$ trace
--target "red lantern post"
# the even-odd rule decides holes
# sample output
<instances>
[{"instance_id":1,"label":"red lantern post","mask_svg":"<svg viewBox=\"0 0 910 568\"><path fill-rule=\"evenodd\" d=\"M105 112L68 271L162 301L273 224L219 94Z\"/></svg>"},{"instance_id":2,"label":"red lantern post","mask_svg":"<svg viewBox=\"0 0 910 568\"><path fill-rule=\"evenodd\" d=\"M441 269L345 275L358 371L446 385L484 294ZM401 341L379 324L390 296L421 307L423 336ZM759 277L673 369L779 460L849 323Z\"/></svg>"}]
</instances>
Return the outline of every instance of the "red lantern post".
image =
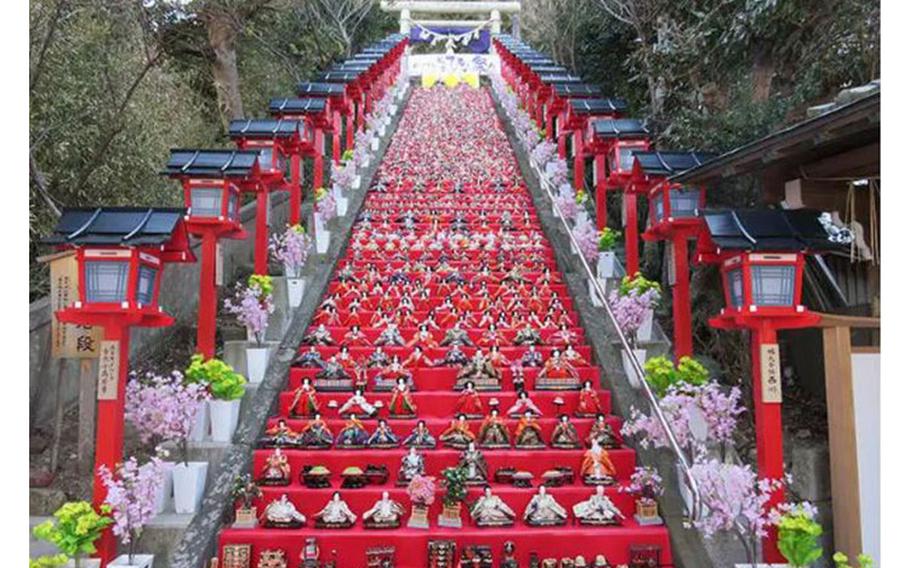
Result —
<instances>
[{"instance_id":1,"label":"red lantern post","mask_svg":"<svg viewBox=\"0 0 910 568\"><path fill-rule=\"evenodd\" d=\"M784 474L782 424L781 420L782 386L780 372L780 354L777 342L777 330L811 327L818 323L820 316L807 310L801 303L802 277L807 253L842 249L848 246L832 238L820 221L821 212L809 209L789 210L732 210L709 212L704 215L704 224L698 236L698 262L721 264L726 306L709 324L720 329L746 329L751 331L752 365L758 471L761 478L782 479ZM763 541L764 561L771 563L784 561L776 546L776 532L772 529ZM782 503L784 496L782 489L773 494L766 506L769 510Z\"/></svg>"},{"instance_id":2,"label":"red lantern post","mask_svg":"<svg viewBox=\"0 0 910 568\"><path fill-rule=\"evenodd\" d=\"M352 150L354 146L354 132L362 127L363 123L363 114L362 94L358 80L358 73L335 71L330 71L321 75L318 79L322 82L338 84L344 85L348 111L346 115L345 136L345 146L347 150Z\"/></svg>"},{"instance_id":3,"label":"red lantern post","mask_svg":"<svg viewBox=\"0 0 910 568\"><path fill-rule=\"evenodd\" d=\"M670 282L673 293L674 351L677 358L693 355L690 294L689 289L689 261L688 242L696 236L702 223L697 213L705 207L705 188L690 188L666 181L668 177L698 166L713 156L691 152L656 152L635 152L633 170L625 191L629 193L648 195L649 206L648 227L641 237L649 241L669 240L670 270Z\"/></svg>"},{"instance_id":4,"label":"red lantern post","mask_svg":"<svg viewBox=\"0 0 910 568\"><path fill-rule=\"evenodd\" d=\"M174 320L158 305L161 277L165 264L172 262L195 262L184 221L185 210L170 208L71 208L65 209L54 231L44 242L60 249L75 249L79 272L79 299L74 304L56 312L59 322L104 328L104 339L100 348L93 503L97 508L103 504L107 493L98 471L102 465L113 471L123 457L125 391L129 365L129 341L131 327L161 327L171 325ZM97 544L97 555L105 565L116 556L116 541L111 529L106 529Z\"/></svg>"},{"instance_id":5,"label":"red lantern post","mask_svg":"<svg viewBox=\"0 0 910 568\"><path fill-rule=\"evenodd\" d=\"M644 151L650 149L648 131L639 119L599 119L589 121L587 135L587 149L593 154L595 161L595 196L597 223L598 230L606 225L607 214L606 205L606 193L608 189L621 189L625 187L632 170L634 151ZM633 194L624 194L624 221L626 228L626 269L629 274L637 273L639 263L638 259L637 196Z\"/></svg>"},{"instance_id":6,"label":"red lantern post","mask_svg":"<svg viewBox=\"0 0 910 568\"><path fill-rule=\"evenodd\" d=\"M559 83L553 85L551 98L546 105L546 114L547 138L557 140L558 155L560 159L567 159L567 141L572 132L567 128L570 103L574 100L596 99L602 96L598 88L584 83Z\"/></svg>"},{"instance_id":7,"label":"red lantern post","mask_svg":"<svg viewBox=\"0 0 910 568\"><path fill-rule=\"evenodd\" d=\"M324 131L332 133L332 158L335 163L340 162L342 153L341 136L342 132L342 117L350 114L350 103L346 98L344 85L333 83L300 82L297 89L299 98L308 98L327 99L331 120Z\"/></svg>"},{"instance_id":8,"label":"red lantern post","mask_svg":"<svg viewBox=\"0 0 910 568\"><path fill-rule=\"evenodd\" d=\"M610 119L619 118L623 116L627 108L627 103L623 99L601 98L570 99L564 117L563 124L560 128L559 136L561 142L571 136L573 140L573 166L574 186L576 190L583 190L585 186L585 159L591 154L591 150L586 146L585 139L589 122L600 119Z\"/></svg>"},{"instance_id":9,"label":"red lantern post","mask_svg":"<svg viewBox=\"0 0 910 568\"><path fill-rule=\"evenodd\" d=\"M202 242L196 350L209 359L215 355L215 325L217 310L217 278L218 240L222 238L235 239L244 239L248 236L239 217L241 186L255 184L259 174L259 152L250 151L238 156L236 152L219 150L173 149L164 173L180 181L183 187L187 213L184 218L189 233L200 238ZM222 170L217 164L223 164L230 154L235 155L227 169Z\"/></svg>"}]
</instances>

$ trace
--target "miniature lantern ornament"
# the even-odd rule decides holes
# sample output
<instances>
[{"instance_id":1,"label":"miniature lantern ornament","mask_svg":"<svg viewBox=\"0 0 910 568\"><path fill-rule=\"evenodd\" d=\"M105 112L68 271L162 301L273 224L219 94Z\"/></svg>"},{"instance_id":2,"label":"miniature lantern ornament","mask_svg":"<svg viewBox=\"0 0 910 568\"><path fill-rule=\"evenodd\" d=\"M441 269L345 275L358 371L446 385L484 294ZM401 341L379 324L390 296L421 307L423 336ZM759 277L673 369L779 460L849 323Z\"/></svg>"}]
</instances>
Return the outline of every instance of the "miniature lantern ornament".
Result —
<instances>
[{"instance_id":1,"label":"miniature lantern ornament","mask_svg":"<svg viewBox=\"0 0 910 568\"><path fill-rule=\"evenodd\" d=\"M336 163L340 162L342 153L341 141L342 127L342 117L348 116L351 112L351 104L345 93L344 85L338 84L318 82L300 82L297 87L298 97L324 99L328 100L329 112L331 116L330 127L325 130L332 133L332 160Z\"/></svg>"},{"instance_id":2,"label":"miniature lantern ornament","mask_svg":"<svg viewBox=\"0 0 910 568\"><path fill-rule=\"evenodd\" d=\"M631 175L634 162L633 151L647 151L650 147L648 131L639 119L599 119L589 121L585 151L594 156L594 167L597 227L601 229L606 226L607 213L606 206L606 193L608 189L624 189ZM624 223L637 214L637 195L626 193L623 200ZM637 269L638 259L627 251L627 272L634 273Z\"/></svg>"},{"instance_id":3,"label":"miniature lantern ornament","mask_svg":"<svg viewBox=\"0 0 910 568\"><path fill-rule=\"evenodd\" d=\"M217 279L218 240L222 238L243 239L247 236L239 216L242 187L257 184L260 157L257 151L240 152L228 150L173 149L164 173L180 181L184 190L184 200L188 210L185 219L188 231L202 240L202 251L197 332L197 351L207 358L213 357L215 350L215 322L217 310Z\"/></svg>"},{"instance_id":4,"label":"miniature lantern ornament","mask_svg":"<svg viewBox=\"0 0 910 568\"><path fill-rule=\"evenodd\" d=\"M826 214L811 209L781 210L760 210L730 210L706 212L697 243L698 262L721 264L726 305L718 316L710 320L711 325L720 329L747 329L752 331L752 369L758 468L760 478L782 479L784 474L781 413L782 391L777 330L810 327L818 323L820 316L807 310L801 303L802 278L806 254L848 250L852 236L823 223ZM765 562L779 562L783 560L776 547L776 531L772 530L764 540ZM765 506L770 510L783 501L783 491L778 489Z\"/></svg>"},{"instance_id":5,"label":"miniature lantern ornament","mask_svg":"<svg viewBox=\"0 0 910 568\"><path fill-rule=\"evenodd\" d=\"M64 210L53 233L42 241L63 250L75 249L79 273L79 295L74 304L56 312L59 322L102 327L105 335L100 348L93 503L97 507L103 505L107 490L97 472L102 464L111 470L123 459L124 410L131 327L161 327L171 325L174 320L158 304L162 272L166 264L173 262L194 262L184 218L186 210L173 208L68 208ZM97 544L98 554L106 563L116 555L116 543L112 530L107 529Z\"/></svg>"},{"instance_id":6,"label":"miniature lantern ornament","mask_svg":"<svg viewBox=\"0 0 910 568\"><path fill-rule=\"evenodd\" d=\"M282 98L272 99L268 105L271 116L287 120L295 120L302 123L297 144L291 154L291 165L292 181L296 176L297 184L291 183L292 213L296 207L297 220L291 219L292 224L300 221L300 178L301 158L310 156L313 160L313 186L314 192L324 184L324 130L332 128L332 117L330 112L328 99L311 97L309 98Z\"/></svg>"},{"instance_id":7,"label":"miniature lantern ornament","mask_svg":"<svg viewBox=\"0 0 910 568\"><path fill-rule=\"evenodd\" d=\"M635 152L633 170L625 191L632 194L646 193L650 205L648 228L642 236L646 241L671 240L670 246L666 247L669 257L670 281L673 291L674 350L677 358L692 355L691 312L689 285L689 240L695 238L703 221L698 216L699 211L704 210L705 192L703 188L685 186L667 181L669 177L699 166L713 155L691 152L655 152ZM636 260L638 257L638 225L636 216L627 219L626 245L627 257L633 247Z\"/></svg>"}]
</instances>

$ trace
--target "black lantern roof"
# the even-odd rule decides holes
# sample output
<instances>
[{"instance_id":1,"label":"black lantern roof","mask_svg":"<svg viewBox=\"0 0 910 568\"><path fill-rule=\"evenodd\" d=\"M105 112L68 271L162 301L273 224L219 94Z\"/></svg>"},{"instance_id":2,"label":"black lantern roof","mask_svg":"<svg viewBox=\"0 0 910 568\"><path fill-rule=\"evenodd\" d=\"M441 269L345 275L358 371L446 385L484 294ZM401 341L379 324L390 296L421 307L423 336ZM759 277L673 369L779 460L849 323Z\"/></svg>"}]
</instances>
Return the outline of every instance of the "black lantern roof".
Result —
<instances>
[{"instance_id":1,"label":"black lantern roof","mask_svg":"<svg viewBox=\"0 0 910 568\"><path fill-rule=\"evenodd\" d=\"M328 96L337 96L344 95L344 86L338 83L318 82L299 82L297 88L298 95L310 97L315 95Z\"/></svg>"},{"instance_id":2,"label":"black lantern roof","mask_svg":"<svg viewBox=\"0 0 910 568\"><path fill-rule=\"evenodd\" d=\"M692 168L696 167L713 158L716 154L693 152L642 151L635 151L631 154L638 162L643 172L649 175L668 176L686 171Z\"/></svg>"},{"instance_id":3,"label":"black lantern roof","mask_svg":"<svg viewBox=\"0 0 910 568\"><path fill-rule=\"evenodd\" d=\"M368 62L349 62L347 61L342 63L333 65L327 70L330 72L335 72L339 71L348 72L364 72L369 70L373 64Z\"/></svg>"},{"instance_id":4,"label":"black lantern roof","mask_svg":"<svg viewBox=\"0 0 910 568\"><path fill-rule=\"evenodd\" d=\"M830 235L820 220L824 212L812 209L737 209L708 211L703 213L708 235L715 246L722 250L767 251L828 251L839 250L849 247L849 243L840 242Z\"/></svg>"},{"instance_id":5,"label":"black lantern roof","mask_svg":"<svg viewBox=\"0 0 910 568\"><path fill-rule=\"evenodd\" d=\"M181 219L187 214L186 208L100 207L87 207L83 208L65 208L52 234L43 239L43 243L57 245L108 245L131 246L159 246L170 242L177 232L186 231Z\"/></svg>"},{"instance_id":6,"label":"black lantern roof","mask_svg":"<svg viewBox=\"0 0 910 568\"><path fill-rule=\"evenodd\" d=\"M587 98L594 97L598 97L602 96L599 87L585 83L561 83L553 86L556 94L561 97L583 97Z\"/></svg>"},{"instance_id":7,"label":"black lantern roof","mask_svg":"<svg viewBox=\"0 0 910 568\"><path fill-rule=\"evenodd\" d=\"M570 100L573 113L583 115L591 115L613 113L626 111L627 105L626 101L622 99L606 98L574 98ZM559 91L557 87L557 94ZM566 86L572 86L571 84Z\"/></svg>"},{"instance_id":8,"label":"black lantern roof","mask_svg":"<svg viewBox=\"0 0 910 568\"><path fill-rule=\"evenodd\" d=\"M356 54L351 58L350 58L345 62L350 62L371 61L373 62L378 61L383 58L383 54L376 52L371 53L369 52L362 52Z\"/></svg>"},{"instance_id":9,"label":"black lantern roof","mask_svg":"<svg viewBox=\"0 0 910 568\"><path fill-rule=\"evenodd\" d=\"M360 74L360 71L331 71L323 73L319 78L323 81L334 83L349 83L357 80Z\"/></svg>"},{"instance_id":10,"label":"black lantern roof","mask_svg":"<svg viewBox=\"0 0 910 568\"><path fill-rule=\"evenodd\" d=\"M581 79L578 77L563 73L557 73L553 74L541 74L539 79L542 83L547 84L570 83L581 83Z\"/></svg>"},{"instance_id":11,"label":"black lantern roof","mask_svg":"<svg viewBox=\"0 0 910 568\"><path fill-rule=\"evenodd\" d=\"M312 114L319 114L325 111L326 107L326 98L308 97L310 98L278 98L270 100L269 109L270 113L289 113Z\"/></svg>"},{"instance_id":12,"label":"black lantern roof","mask_svg":"<svg viewBox=\"0 0 910 568\"><path fill-rule=\"evenodd\" d=\"M237 120L232 120L229 126L229 136L232 138L255 137L264 138L281 138L294 137L297 133L301 122L297 120L281 119L239 119Z\"/></svg>"},{"instance_id":13,"label":"black lantern roof","mask_svg":"<svg viewBox=\"0 0 910 568\"><path fill-rule=\"evenodd\" d=\"M568 70L564 67L560 65L556 65L548 63L539 63L535 62L528 65L533 72L540 74L568 74Z\"/></svg>"},{"instance_id":14,"label":"black lantern roof","mask_svg":"<svg viewBox=\"0 0 910 568\"><path fill-rule=\"evenodd\" d=\"M593 131L596 138L616 139L629 138L639 138L646 137L649 133L640 119L601 119L593 121Z\"/></svg>"},{"instance_id":15,"label":"black lantern roof","mask_svg":"<svg viewBox=\"0 0 910 568\"><path fill-rule=\"evenodd\" d=\"M211 150L199 149L172 149L165 169L162 173L173 176L186 175L221 178L234 176L245 177L251 175L257 166L259 153L253 150L240 150L218 149Z\"/></svg>"}]
</instances>

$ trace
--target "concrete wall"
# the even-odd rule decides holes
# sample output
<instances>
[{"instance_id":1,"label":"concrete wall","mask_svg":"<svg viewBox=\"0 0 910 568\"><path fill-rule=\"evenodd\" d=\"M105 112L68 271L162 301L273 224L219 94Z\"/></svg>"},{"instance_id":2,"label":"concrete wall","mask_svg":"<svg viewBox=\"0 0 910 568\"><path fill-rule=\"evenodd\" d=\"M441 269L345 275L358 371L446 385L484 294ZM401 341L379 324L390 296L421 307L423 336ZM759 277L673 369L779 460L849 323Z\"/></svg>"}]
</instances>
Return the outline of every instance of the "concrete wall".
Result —
<instances>
[{"instance_id":1,"label":"concrete wall","mask_svg":"<svg viewBox=\"0 0 910 568\"><path fill-rule=\"evenodd\" d=\"M30 429L47 425L52 421L58 388L58 375L62 364L62 394L67 404L74 403L78 394L79 364L74 360L54 360L50 358L50 332L52 315L48 297L33 302L30 306L29 339L29 375ZM168 313L175 317L175 325L185 325L194 327L197 312L200 263L168 265L162 277L160 304ZM228 284L234 281L238 272L252 271L256 205L254 201L241 208L240 215L249 237L244 240L222 240L224 280ZM169 328L153 329L135 329L132 334L131 351L132 356L152 348L167 332ZM270 222L272 232L282 230L288 218L288 193L272 194ZM200 243L194 242L194 251L198 258L201 254Z\"/></svg>"}]
</instances>

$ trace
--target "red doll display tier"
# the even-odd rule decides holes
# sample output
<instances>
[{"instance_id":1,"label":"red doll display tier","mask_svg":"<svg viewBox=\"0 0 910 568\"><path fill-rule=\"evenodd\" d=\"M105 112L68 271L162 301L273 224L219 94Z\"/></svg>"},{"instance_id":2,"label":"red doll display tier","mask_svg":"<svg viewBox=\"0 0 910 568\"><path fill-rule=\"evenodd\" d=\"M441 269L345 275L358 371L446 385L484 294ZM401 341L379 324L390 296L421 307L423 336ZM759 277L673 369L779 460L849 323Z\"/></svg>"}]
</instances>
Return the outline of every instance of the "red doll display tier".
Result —
<instances>
[{"instance_id":1,"label":"red doll display tier","mask_svg":"<svg viewBox=\"0 0 910 568\"><path fill-rule=\"evenodd\" d=\"M250 545L254 562L263 551L283 550L290 566L302 565L315 546L343 568L367 566L368 550L391 549L395 567L426 567L430 541L454 541L458 555L468 547L489 547L497 555L509 541L519 566L527 566L530 558L603 555L612 566L630 563L630 550L645 546L658 551L659 566L673 566L667 528L637 523L634 496L625 491L637 457L618 435L622 420L611 414L612 404L571 299L487 89L415 89L360 211L347 250L310 325L289 373L287 386L253 456L251 474L261 485L258 528L225 528L219 546ZM416 473L437 478L436 498L422 515L430 528L408 526L413 510L407 484ZM459 522L444 505L443 469L462 466L468 486Z\"/></svg>"}]
</instances>

